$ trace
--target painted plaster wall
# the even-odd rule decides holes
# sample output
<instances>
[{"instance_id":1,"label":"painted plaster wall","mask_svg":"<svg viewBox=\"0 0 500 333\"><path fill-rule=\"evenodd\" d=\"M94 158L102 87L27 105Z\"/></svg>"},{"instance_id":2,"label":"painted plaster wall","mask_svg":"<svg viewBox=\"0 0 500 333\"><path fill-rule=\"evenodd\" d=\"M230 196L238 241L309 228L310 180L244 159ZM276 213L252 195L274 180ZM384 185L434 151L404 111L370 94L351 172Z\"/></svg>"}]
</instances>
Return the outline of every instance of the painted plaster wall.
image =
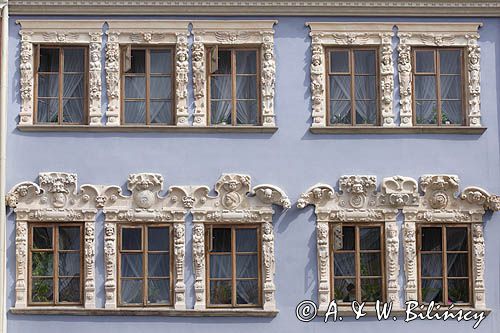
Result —
<instances>
[{"instance_id":1,"label":"painted plaster wall","mask_svg":"<svg viewBox=\"0 0 500 333\"><path fill-rule=\"evenodd\" d=\"M14 22L21 17L11 17L9 37L9 88L7 189L24 180L35 180L40 171L77 172L80 184L124 184L130 172L157 172L164 175L166 186L196 184L212 186L222 172L237 172L251 174L253 184L270 183L282 187L294 203L302 192L318 181L334 185L342 174L374 174L380 179L397 174L416 178L425 173L450 173L459 175L462 187L475 185L500 194L499 157L500 153L497 82L500 78L496 68L500 66L500 19L466 19L484 22L479 43L481 48L482 122L489 129L482 135L314 135L309 132L310 120L309 62L310 56L310 41L305 21L358 21L356 18L302 18L276 17L280 21L275 27L275 49L277 69L275 110L279 129L275 134L113 133L20 133L16 128L20 106L19 85L19 28ZM349 318L339 323L324 324L320 319L310 323L300 323L295 317L295 306L303 299L317 300L317 280L315 220L312 208L301 210L293 208L275 217L275 234L277 306L281 313L275 318L80 317L62 316L25 316L8 314L8 329L10 333L27 332L124 332L253 332L257 331L292 332L350 332L380 332L404 329L407 333L437 330L441 332L471 332L473 323L415 321L406 325L401 319L380 323L372 318L364 318L357 322ZM486 302L493 312L479 327L478 332L500 332L500 241L500 215L485 216L486 268ZM8 213L7 246L8 307L14 306L15 254L14 214ZM96 274L97 306L104 306L103 235L103 221L99 214L96 229ZM193 283L191 263L191 223L188 217L186 231L186 283L188 308L193 306ZM426 19L378 18L365 21L430 21ZM398 111L398 91L396 87L395 111ZM450 21L444 17L435 21ZM103 93L103 106L107 102Z\"/></svg>"}]
</instances>

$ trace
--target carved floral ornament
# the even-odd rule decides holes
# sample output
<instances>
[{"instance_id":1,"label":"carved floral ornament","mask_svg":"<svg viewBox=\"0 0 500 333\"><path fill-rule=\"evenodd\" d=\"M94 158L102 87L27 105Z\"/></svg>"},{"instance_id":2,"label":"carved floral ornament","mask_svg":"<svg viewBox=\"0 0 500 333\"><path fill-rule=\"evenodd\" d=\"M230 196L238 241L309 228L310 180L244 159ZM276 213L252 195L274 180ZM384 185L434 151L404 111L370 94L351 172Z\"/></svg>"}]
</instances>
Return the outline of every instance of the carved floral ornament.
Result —
<instances>
[{"instance_id":1,"label":"carved floral ornament","mask_svg":"<svg viewBox=\"0 0 500 333\"><path fill-rule=\"evenodd\" d=\"M324 184L316 184L301 195L297 203L297 208L304 208L308 205L314 205L317 218L317 248L319 287L319 309L325 311L328 307L331 293L330 274L330 232L329 223L335 223L333 239L342 239L342 229L338 227L342 223L380 222L385 224L386 282L386 292L388 300L392 301L396 308L401 307L399 296L399 238L396 217L399 209L402 209L405 221L402 229L403 237L405 279L405 300L417 300L416 235L416 223L468 223L472 224L473 255L474 307L484 309L484 243L482 218L486 210L500 211L500 197L477 187L467 187L459 194L459 178L453 175L425 175L420 178L419 193L416 181L412 178L399 176L384 178L378 193L376 176L349 175L340 177L338 193L331 186Z\"/></svg>"}]
</instances>

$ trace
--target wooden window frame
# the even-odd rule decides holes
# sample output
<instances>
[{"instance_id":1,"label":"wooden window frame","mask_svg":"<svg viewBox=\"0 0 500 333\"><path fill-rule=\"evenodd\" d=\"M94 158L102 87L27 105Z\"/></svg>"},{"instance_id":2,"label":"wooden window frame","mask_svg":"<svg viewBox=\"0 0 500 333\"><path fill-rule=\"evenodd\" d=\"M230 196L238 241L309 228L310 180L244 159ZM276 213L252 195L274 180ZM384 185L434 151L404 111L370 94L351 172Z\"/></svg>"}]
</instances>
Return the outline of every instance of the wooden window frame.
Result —
<instances>
[{"instance_id":1,"label":"wooden window frame","mask_svg":"<svg viewBox=\"0 0 500 333\"><path fill-rule=\"evenodd\" d=\"M355 47L326 47L325 50L326 57L325 61L326 75L326 114L328 126L337 127L357 127L364 126L368 127L381 126L380 95L380 80L379 57L380 48L377 46L357 46ZM356 74L354 68L354 51L375 51L375 79L376 83L375 92L376 116L374 124L356 124L356 108L355 85L355 76L374 76L371 74ZM335 124L331 122L331 113L330 104L331 100L330 95L330 75L340 75L349 76L351 79L350 93L351 113L351 124ZM331 51L348 51L349 57L349 72L342 73L340 72L336 73L331 71Z\"/></svg>"},{"instance_id":2,"label":"wooden window frame","mask_svg":"<svg viewBox=\"0 0 500 333\"><path fill-rule=\"evenodd\" d=\"M361 288L360 257L360 253L380 253L381 267L381 276L363 276L363 278L370 279L381 279L381 291L382 301L385 301L387 297L386 284L385 257L385 230L384 223L329 223L329 229L330 244L329 253L331 257L330 262L330 273L331 277L330 281L331 295L331 299L336 301L339 305L351 304L335 298L335 253L355 253L355 277L347 277L343 276L340 278L349 278L355 280L356 294L356 299L358 302L362 302L361 292L362 292ZM354 250L337 250L334 248L335 232L334 230L336 225L340 225L342 227L355 227L355 246ZM376 227L380 228L380 250L360 250L360 245L359 228ZM375 304L375 302L364 302L367 304Z\"/></svg>"},{"instance_id":3,"label":"wooden window frame","mask_svg":"<svg viewBox=\"0 0 500 333\"><path fill-rule=\"evenodd\" d=\"M117 224L118 229L117 246L117 298L119 307L173 307L174 302L173 297L174 293L173 274L174 257L173 256L173 225L163 223L159 224L155 223L142 223L138 224L122 223ZM167 304L148 303L148 281L149 277L148 266L148 253L165 253L165 251L149 251L148 244L148 227L169 227L169 282L170 286L169 295L169 303ZM138 278L123 278L121 275L121 256L123 253L130 254L135 253L142 254L143 258L142 262L143 264L142 277ZM138 280L143 279L143 300L142 304L138 303L128 304L122 302L121 295L121 283L122 279ZM122 250L122 231L124 228L135 229L141 229L141 250Z\"/></svg>"},{"instance_id":4,"label":"wooden window frame","mask_svg":"<svg viewBox=\"0 0 500 333\"><path fill-rule=\"evenodd\" d=\"M444 223L440 224L417 224L417 238L416 236L417 248L417 270L418 274L417 293L419 303L426 304L422 299L422 279L436 280L441 279L443 291L442 292L442 299L439 304L449 305L447 301L443 303L443 300L448 300L448 281L449 277L448 278L447 258L447 253L458 254L462 254L467 253L468 265L467 269L468 279L468 302L460 303L455 303L460 306L472 306L473 293L472 260L472 232L470 224L461 224ZM467 228L467 251L448 251L447 248L446 229L454 227ZM422 237L422 229L427 227L441 227L441 242L442 251L421 251ZM432 253L436 254L440 253L442 257L441 277L422 277L422 262L421 258L422 254L432 254ZM463 277L452 277L451 279L465 280Z\"/></svg>"},{"instance_id":5,"label":"wooden window frame","mask_svg":"<svg viewBox=\"0 0 500 333\"><path fill-rule=\"evenodd\" d=\"M261 226L256 224L248 225L225 225L212 224L207 225L205 239L206 237L206 292L207 301L206 299L207 308L254 308L262 306L262 262L261 264L262 256L261 250L262 246ZM238 252L238 254L257 254L257 258L258 270L257 274L258 296L258 304L237 304L236 281L239 280L256 280L253 278L236 278L236 229L256 229L257 237L257 252ZM210 282L213 281L229 280L229 278L210 278L210 260L212 240L212 232L213 228L227 228L231 229L231 252L214 252L218 255L231 255L232 269L231 279L232 287L231 304L210 304L210 298Z\"/></svg>"},{"instance_id":6,"label":"wooden window frame","mask_svg":"<svg viewBox=\"0 0 500 333\"><path fill-rule=\"evenodd\" d=\"M466 103L468 103L466 96L467 96L465 74L467 70L464 47L416 47L412 49L412 74L414 77L419 76L434 76L436 84L435 91L436 92L437 120L437 124L421 124L417 123L417 104L415 83L415 79L412 80L412 107L414 111L412 117L414 127L415 126L426 126L433 127L438 126L443 127L466 126L467 120ZM460 99L461 103L462 122L459 124L442 124L442 108L441 104L442 100L441 93L441 84L440 79L441 75L440 64L440 50L456 51L460 51L461 65L460 63L461 74L460 72L461 87L460 91L462 95ZM434 72L416 72L416 54L420 51L434 51ZM444 100L457 101L459 99L446 99ZM444 74L444 76L451 75L449 74ZM428 100L419 100L423 102Z\"/></svg>"},{"instance_id":7,"label":"wooden window frame","mask_svg":"<svg viewBox=\"0 0 500 333\"><path fill-rule=\"evenodd\" d=\"M28 238L28 247L29 251L28 260L28 306L58 306L79 305L83 305L84 297L84 232L84 223L29 223L28 226L29 233ZM59 302L59 266L58 262L59 258L59 237L59 227L80 227L80 246L79 250L61 250L65 253L74 253L79 252L80 256L80 272L79 276L80 282L80 302ZM53 270L52 274L53 288L53 302L33 302L32 297L33 278L32 273L32 254L41 252L53 253ZM33 229L39 227L52 227L52 249L33 249Z\"/></svg>"},{"instance_id":8,"label":"wooden window frame","mask_svg":"<svg viewBox=\"0 0 500 333\"><path fill-rule=\"evenodd\" d=\"M36 54L35 61L34 97L33 114L33 123L36 124L51 126L49 125L88 125L89 119L89 108L88 104L89 86L89 49L88 45L53 45L35 44L34 46ZM79 72L74 72L64 73L64 49L84 49L84 69L83 73L84 87L84 93L82 97L83 101L83 119L81 123L64 122L63 113L64 74L82 74ZM55 72L39 72L40 58L40 49L57 49L59 53L59 68L57 73L58 77L58 123L44 122L38 122L38 102L39 98L38 94L39 80L39 74L54 75ZM55 99L55 97L43 97L43 99Z\"/></svg>"},{"instance_id":9,"label":"wooden window frame","mask_svg":"<svg viewBox=\"0 0 500 333\"><path fill-rule=\"evenodd\" d=\"M261 45L245 45L230 47L228 46L207 46L206 59L207 69L206 73L207 97L207 123L213 127L224 127L231 126L235 127L250 126L263 126L261 95ZM216 47L218 51L231 51L231 83L232 87L231 96L232 107L231 112L231 124L222 125L218 124L212 124L211 119L211 78L214 74L211 71L211 61L210 57L212 50ZM256 71L255 78L256 76L257 124L237 124L237 110L236 87L236 51L256 51ZM237 74L240 75L254 75L252 74Z\"/></svg>"},{"instance_id":10,"label":"wooden window frame","mask_svg":"<svg viewBox=\"0 0 500 333\"><path fill-rule=\"evenodd\" d=\"M126 126L173 126L177 123L176 100L176 46L172 45L133 45L130 50L145 50L145 73L126 73L124 70L124 66L126 53L122 51L128 46L121 46L120 73L121 106L120 116L121 120L121 125ZM172 119L171 123L152 123L150 115L150 98L151 76L166 77L170 76L171 80L171 119ZM151 74L150 55L151 50L163 50L169 49L171 53L171 74L157 73ZM145 123L127 123L125 120L125 105L127 101L144 101L146 105ZM129 77L144 77L146 86L145 88L146 92L145 98L127 98L125 94L125 83L127 75ZM161 101L166 101L166 99L157 99Z\"/></svg>"}]
</instances>

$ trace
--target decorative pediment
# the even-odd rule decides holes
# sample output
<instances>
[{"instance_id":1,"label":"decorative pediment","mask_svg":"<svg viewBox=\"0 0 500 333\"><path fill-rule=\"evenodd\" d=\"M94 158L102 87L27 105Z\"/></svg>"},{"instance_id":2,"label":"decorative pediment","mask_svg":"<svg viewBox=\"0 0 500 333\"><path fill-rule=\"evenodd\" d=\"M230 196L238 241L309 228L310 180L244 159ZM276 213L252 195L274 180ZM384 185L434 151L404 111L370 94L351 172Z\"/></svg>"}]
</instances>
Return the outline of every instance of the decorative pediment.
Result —
<instances>
[{"instance_id":1,"label":"decorative pediment","mask_svg":"<svg viewBox=\"0 0 500 333\"><path fill-rule=\"evenodd\" d=\"M418 205L419 201L419 198L417 182L413 178L398 176L384 178L381 188L380 203L390 205L395 207L402 208L403 206Z\"/></svg>"},{"instance_id":2,"label":"decorative pediment","mask_svg":"<svg viewBox=\"0 0 500 333\"><path fill-rule=\"evenodd\" d=\"M176 44L176 36L179 34L188 34L188 29L189 21L175 20L108 20L109 32L118 36L118 43L123 44Z\"/></svg>"}]
</instances>

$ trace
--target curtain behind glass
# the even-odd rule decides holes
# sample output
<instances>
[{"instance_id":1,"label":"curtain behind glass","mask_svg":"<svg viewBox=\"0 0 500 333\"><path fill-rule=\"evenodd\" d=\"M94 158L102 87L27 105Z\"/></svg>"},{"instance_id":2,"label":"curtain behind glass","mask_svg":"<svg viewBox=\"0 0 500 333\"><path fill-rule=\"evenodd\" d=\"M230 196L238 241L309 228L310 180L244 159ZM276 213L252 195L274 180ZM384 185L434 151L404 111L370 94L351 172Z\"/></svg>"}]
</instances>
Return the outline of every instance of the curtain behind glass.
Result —
<instances>
[{"instance_id":1,"label":"curtain behind glass","mask_svg":"<svg viewBox=\"0 0 500 333\"><path fill-rule=\"evenodd\" d=\"M70 123L83 123L84 115L83 104L84 106L84 84L85 56L84 49L78 48L64 48L64 63L63 86L63 121Z\"/></svg>"},{"instance_id":2,"label":"curtain behind glass","mask_svg":"<svg viewBox=\"0 0 500 333\"><path fill-rule=\"evenodd\" d=\"M440 80L441 96L442 124L461 124L463 120L462 112L461 71L461 63L462 63L460 50L439 50L440 68Z\"/></svg>"}]
</instances>

